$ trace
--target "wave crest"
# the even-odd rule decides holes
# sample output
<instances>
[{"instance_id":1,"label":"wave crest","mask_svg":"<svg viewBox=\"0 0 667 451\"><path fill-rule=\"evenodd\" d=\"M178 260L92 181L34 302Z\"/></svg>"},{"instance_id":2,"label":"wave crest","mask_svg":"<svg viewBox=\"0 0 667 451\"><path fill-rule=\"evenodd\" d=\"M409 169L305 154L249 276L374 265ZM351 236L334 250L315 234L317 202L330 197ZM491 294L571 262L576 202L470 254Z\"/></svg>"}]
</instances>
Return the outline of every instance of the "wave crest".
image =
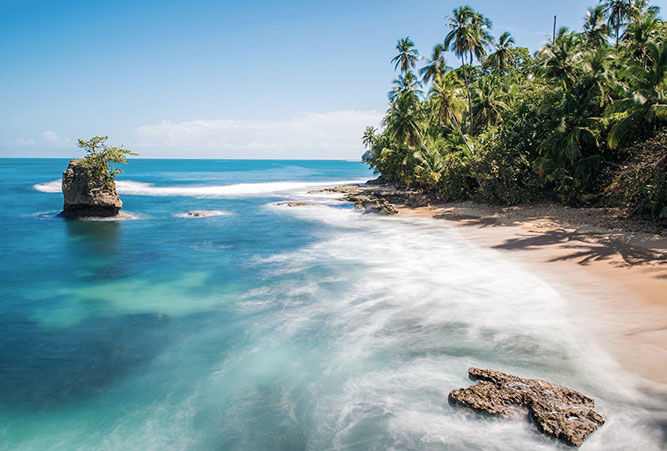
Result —
<instances>
[{"instance_id":1,"label":"wave crest","mask_svg":"<svg viewBox=\"0 0 667 451\"><path fill-rule=\"evenodd\" d=\"M132 181L116 181L116 187L119 194L130 195L157 196L209 197L235 197L259 195L268 195L303 191L316 188L346 184L361 183L365 181L350 181L308 182L290 181L283 181L256 183L246 183L226 185L202 186L167 186L161 187L148 183ZM50 182L32 185L35 190L48 193L61 193L61 180L55 180Z\"/></svg>"}]
</instances>

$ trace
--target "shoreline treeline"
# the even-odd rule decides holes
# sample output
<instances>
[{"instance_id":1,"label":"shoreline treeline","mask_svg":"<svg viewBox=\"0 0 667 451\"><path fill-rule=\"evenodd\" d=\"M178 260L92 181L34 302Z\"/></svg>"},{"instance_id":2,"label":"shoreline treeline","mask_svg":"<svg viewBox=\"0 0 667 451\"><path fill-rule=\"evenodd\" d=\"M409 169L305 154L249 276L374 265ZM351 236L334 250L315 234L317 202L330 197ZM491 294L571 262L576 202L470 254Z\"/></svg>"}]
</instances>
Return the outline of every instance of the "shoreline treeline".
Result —
<instances>
[{"instance_id":1,"label":"shoreline treeline","mask_svg":"<svg viewBox=\"0 0 667 451\"><path fill-rule=\"evenodd\" d=\"M551 41L533 55L525 48L518 46L507 31L497 39L492 36L492 21L466 5L455 9L447 19L447 33L426 58L421 56L408 36L398 41L392 62L399 73L388 96L390 101L382 132L368 126L362 139L368 150L363 159L387 181L421 187L446 200L472 199L484 202L514 204L546 199L573 205L618 205L630 212L667 217L667 135L661 131L667 124L667 25L659 16L659 9L645 0L606 0L587 11L581 32L560 28ZM445 51L453 52L462 66L452 70L445 58Z\"/></svg>"}]
</instances>

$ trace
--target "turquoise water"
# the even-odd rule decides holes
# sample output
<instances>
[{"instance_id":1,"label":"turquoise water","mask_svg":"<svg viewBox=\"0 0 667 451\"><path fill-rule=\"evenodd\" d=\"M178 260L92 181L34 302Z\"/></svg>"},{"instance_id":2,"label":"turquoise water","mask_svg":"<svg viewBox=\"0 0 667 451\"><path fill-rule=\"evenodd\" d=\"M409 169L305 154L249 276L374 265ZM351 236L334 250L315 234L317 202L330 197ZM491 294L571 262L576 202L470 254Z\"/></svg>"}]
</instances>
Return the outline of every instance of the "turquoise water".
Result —
<instances>
[{"instance_id":1,"label":"turquoise water","mask_svg":"<svg viewBox=\"0 0 667 451\"><path fill-rule=\"evenodd\" d=\"M0 159L0 226L0 449L21 449L356 450L417 449L478 450L556 449L561 446L537 433L527 421L506 421L478 416L448 407L447 392L469 384L465 373L468 366L489 367L567 384L594 397L608 424L591 436L583 449L663 449L664 400L635 390L634 381L570 321L563 295L537 275L497 253L466 241L456 230L434 220L391 218L360 214L331 195L308 195L308 189L368 179L373 175L359 162L325 161L132 160L118 180L125 211L135 219L119 221L68 221L55 216L63 206L58 180L68 161L55 159ZM216 210L219 215L205 218L183 217L188 210ZM285 199L307 200L308 206L293 208L276 204Z\"/></svg>"}]
</instances>

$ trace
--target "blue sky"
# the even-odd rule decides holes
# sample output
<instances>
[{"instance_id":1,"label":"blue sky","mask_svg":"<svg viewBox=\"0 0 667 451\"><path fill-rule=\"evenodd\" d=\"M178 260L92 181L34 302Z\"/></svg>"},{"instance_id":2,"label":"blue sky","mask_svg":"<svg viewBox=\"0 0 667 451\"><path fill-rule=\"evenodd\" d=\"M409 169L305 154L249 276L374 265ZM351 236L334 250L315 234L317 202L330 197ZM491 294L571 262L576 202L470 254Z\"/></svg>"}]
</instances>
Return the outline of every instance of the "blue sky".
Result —
<instances>
[{"instance_id":1,"label":"blue sky","mask_svg":"<svg viewBox=\"0 0 667 451\"><path fill-rule=\"evenodd\" d=\"M112 144L122 144L148 157L215 158L357 158L363 152L359 138L365 125L377 125L387 106L386 94L395 75L391 63L397 38L409 35L424 56L445 34L446 17L460 1L271 1L249 0L242 2L198 0L182 1L75 1L0 0L0 157L76 157L76 138L108 134ZM493 20L495 37L509 30L519 44L535 52L550 34L554 15L558 15L559 25L580 29L586 10L595 0L530 1L526 0L472 0L465 2ZM667 0L657 0L654 4L667 9Z\"/></svg>"}]
</instances>

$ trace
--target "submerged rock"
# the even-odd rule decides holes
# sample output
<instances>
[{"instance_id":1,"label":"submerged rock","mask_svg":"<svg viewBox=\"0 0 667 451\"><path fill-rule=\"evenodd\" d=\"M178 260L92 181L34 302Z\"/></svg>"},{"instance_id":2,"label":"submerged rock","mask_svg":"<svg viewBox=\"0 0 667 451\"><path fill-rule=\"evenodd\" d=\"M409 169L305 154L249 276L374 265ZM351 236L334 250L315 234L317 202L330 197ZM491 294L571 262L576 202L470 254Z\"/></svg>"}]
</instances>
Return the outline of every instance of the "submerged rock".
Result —
<instances>
[{"instance_id":1,"label":"submerged rock","mask_svg":"<svg viewBox=\"0 0 667 451\"><path fill-rule=\"evenodd\" d=\"M355 184L349 184L345 185L341 185L334 187L315 190L308 191L308 194L333 193L353 194L361 191L362 189L361 185Z\"/></svg>"},{"instance_id":2,"label":"submerged rock","mask_svg":"<svg viewBox=\"0 0 667 451\"><path fill-rule=\"evenodd\" d=\"M224 211L216 210L192 210L187 212L184 216L187 217L194 217L198 218L203 217L220 216L227 215L228 213Z\"/></svg>"},{"instance_id":3,"label":"submerged rock","mask_svg":"<svg viewBox=\"0 0 667 451\"><path fill-rule=\"evenodd\" d=\"M311 205L311 203L306 202L286 201L282 201L284 202L279 202L275 204L278 206L297 207Z\"/></svg>"},{"instance_id":4,"label":"submerged rock","mask_svg":"<svg viewBox=\"0 0 667 451\"><path fill-rule=\"evenodd\" d=\"M476 385L466 388L452 390L448 397L450 405L461 406L492 415L510 416L519 408L527 408L532 419L539 431L557 439L570 446L581 446L586 438L606 421L594 409L594 400L572 389L537 379L526 379L496 371L471 368L467 371L471 380L479 381Z\"/></svg>"},{"instance_id":5,"label":"submerged rock","mask_svg":"<svg viewBox=\"0 0 667 451\"><path fill-rule=\"evenodd\" d=\"M64 207L61 215L67 217L111 217L118 216L122 206L122 202L119 197L114 183L105 183L101 177L94 177L91 171L86 165L84 159L76 159L70 161L67 169L63 172L62 183L62 190L64 197Z\"/></svg>"}]
</instances>

